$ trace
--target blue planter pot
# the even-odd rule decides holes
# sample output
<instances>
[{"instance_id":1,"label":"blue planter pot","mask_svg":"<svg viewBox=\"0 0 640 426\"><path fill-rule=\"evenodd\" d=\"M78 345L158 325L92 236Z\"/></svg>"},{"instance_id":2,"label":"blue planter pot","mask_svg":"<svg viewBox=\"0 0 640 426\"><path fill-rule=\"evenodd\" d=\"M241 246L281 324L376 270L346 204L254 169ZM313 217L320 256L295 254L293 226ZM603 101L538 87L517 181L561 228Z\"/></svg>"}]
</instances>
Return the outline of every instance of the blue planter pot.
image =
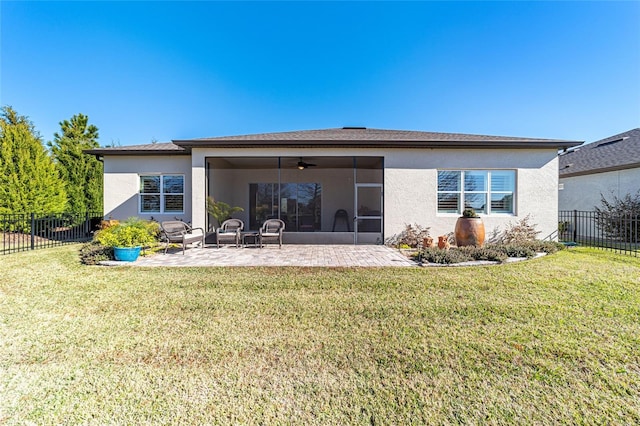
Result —
<instances>
[{"instance_id":1,"label":"blue planter pot","mask_svg":"<svg viewBox=\"0 0 640 426\"><path fill-rule=\"evenodd\" d=\"M116 260L121 261L133 262L137 259L139 255L141 250L140 246L136 247L114 247L114 256Z\"/></svg>"}]
</instances>

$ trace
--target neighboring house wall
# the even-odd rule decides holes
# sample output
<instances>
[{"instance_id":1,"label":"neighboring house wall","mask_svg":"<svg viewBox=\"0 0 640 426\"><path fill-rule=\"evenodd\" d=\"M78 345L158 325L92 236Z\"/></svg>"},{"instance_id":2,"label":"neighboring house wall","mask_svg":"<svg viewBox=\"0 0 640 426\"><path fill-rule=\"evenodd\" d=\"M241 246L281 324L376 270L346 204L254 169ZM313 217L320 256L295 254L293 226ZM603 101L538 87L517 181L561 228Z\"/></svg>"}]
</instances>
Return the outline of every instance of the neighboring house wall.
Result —
<instances>
[{"instance_id":1,"label":"neighboring house wall","mask_svg":"<svg viewBox=\"0 0 640 426\"><path fill-rule=\"evenodd\" d=\"M640 168L631 169L607 172L560 178L560 183L564 189L559 190L559 210L593 211L597 207L601 207L601 193L608 201L612 201L614 197L622 198L627 194L635 195L640 189Z\"/></svg>"},{"instance_id":2,"label":"neighboring house wall","mask_svg":"<svg viewBox=\"0 0 640 426\"><path fill-rule=\"evenodd\" d=\"M192 218L194 226L204 227L206 222L205 199L207 193L205 174L207 157L251 157L360 156L384 156L384 216L385 238L401 232L407 224L415 223L429 227L432 235L446 234L453 231L458 215L437 214L437 170L505 169L516 170L516 215L492 215L483 217L488 236L494 230L502 230L509 224L530 215L540 232L539 237L543 238L554 233L557 227L558 194L558 161L556 149L365 149L275 149L221 149L193 148L192 153L193 177L192 206ZM236 183L228 193L232 204L247 208L248 186L252 177L248 174L246 178ZM353 202L351 197L331 206L323 205L323 221L333 220L333 212L347 202L349 214L353 209ZM353 178L347 178L340 184L343 191L351 193ZM333 184L330 177L325 176L327 188L323 200L328 198L326 192ZM304 173L315 173L322 174L322 170L305 170ZM237 203L231 194L238 194Z\"/></svg>"},{"instance_id":3,"label":"neighboring house wall","mask_svg":"<svg viewBox=\"0 0 640 426\"><path fill-rule=\"evenodd\" d=\"M177 216L186 220L190 220L192 215L191 206L191 160L189 156L181 155L174 156L104 156L104 216L122 220L129 217L136 216L148 219L153 216L157 220L169 220ZM146 174L180 174L185 176L184 214L139 214L139 189L140 181L139 176Z\"/></svg>"}]
</instances>

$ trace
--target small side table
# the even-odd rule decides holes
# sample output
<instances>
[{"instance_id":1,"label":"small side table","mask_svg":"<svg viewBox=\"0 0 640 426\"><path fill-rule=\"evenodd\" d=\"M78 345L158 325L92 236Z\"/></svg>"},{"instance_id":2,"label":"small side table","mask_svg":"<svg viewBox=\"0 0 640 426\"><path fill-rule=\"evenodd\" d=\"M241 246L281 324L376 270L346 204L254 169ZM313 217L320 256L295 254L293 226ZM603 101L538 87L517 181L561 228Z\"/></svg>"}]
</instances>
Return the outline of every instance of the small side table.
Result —
<instances>
[{"instance_id":1,"label":"small side table","mask_svg":"<svg viewBox=\"0 0 640 426\"><path fill-rule=\"evenodd\" d=\"M247 232L243 232L241 233L242 237L242 243L244 247L248 246L249 244L247 240L249 239L253 239L253 243L251 244L255 247L259 247L259 233L257 232L249 231Z\"/></svg>"}]
</instances>

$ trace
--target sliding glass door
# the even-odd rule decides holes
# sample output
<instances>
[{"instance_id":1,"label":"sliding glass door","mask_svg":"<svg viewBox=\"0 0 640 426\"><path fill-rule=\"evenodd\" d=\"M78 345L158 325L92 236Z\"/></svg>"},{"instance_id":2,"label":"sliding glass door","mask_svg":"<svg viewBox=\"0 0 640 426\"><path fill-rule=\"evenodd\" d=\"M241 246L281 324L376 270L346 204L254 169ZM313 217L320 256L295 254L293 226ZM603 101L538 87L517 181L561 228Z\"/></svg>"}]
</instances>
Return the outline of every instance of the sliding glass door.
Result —
<instances>
[{"instance_id":1,"label":"sliding glass door","mask_svg":"<svg viewBox=\"0 0 640 426\"><path fill-rule=\"evenodd\" d=\"M318 183L272 183L253 183L249 184L250 198L249 212L250 216L250 229L258 229L266 219L279 218L285 222L285 231L292 232L308 232L319 231L321 227L322 195L322 185Z\"/></svg>"}]
</instances>

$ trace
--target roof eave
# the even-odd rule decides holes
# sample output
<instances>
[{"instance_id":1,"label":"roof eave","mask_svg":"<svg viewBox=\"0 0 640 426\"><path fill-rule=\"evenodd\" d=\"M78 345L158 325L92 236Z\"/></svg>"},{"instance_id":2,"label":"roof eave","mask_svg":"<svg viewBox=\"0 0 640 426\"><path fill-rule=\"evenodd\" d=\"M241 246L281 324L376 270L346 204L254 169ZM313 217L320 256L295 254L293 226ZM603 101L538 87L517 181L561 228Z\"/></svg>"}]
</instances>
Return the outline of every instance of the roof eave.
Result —
<instances>
[{"instance_id":1,"label":"roof eave","mask_svg":"<svg viewBox=\"0 0 640 426\"><path fill-rule=\"evenodd\" d=\"M177 155L190 155L190 149L174 150L141 150L125 149L121 150L115 149L92 149L90 150L83 150L84 154L99 156L128 156L132 155L143 156L154 156Z\"/></svg>"},{"instance_id":2,"label":"roof eave","mask_svg":"<svg viewBox=\"0 0 640 426\"><path fill-rule=\"evenodd\" d=\"M357 140L353 141L337 140L240 140L231 141L178 140L173 140L173 144L186 148L263 148L267 147L326 148L462 148L466 149L473 148L477 149L496 148L510 148L521 149L534 148L565 149L581 145L583 141L550 140L530 141L507 140L493 141L480 140L474 141L425 141L405 140L383 141Z\"/></svg>"},{"instance_id":3,"label":"roof eave","mask_svg":"<svg viewBox=\"0 0 640 426\"><path fill-rule=\"evenodd\" d=\"M560 170L560 178L573 177L595 174L617 171L633 169L640 168L640 162L636 163L632 163L623 165L601 168L585 170L574 172L564 173Z\"/></svg>"}]
</instances>

